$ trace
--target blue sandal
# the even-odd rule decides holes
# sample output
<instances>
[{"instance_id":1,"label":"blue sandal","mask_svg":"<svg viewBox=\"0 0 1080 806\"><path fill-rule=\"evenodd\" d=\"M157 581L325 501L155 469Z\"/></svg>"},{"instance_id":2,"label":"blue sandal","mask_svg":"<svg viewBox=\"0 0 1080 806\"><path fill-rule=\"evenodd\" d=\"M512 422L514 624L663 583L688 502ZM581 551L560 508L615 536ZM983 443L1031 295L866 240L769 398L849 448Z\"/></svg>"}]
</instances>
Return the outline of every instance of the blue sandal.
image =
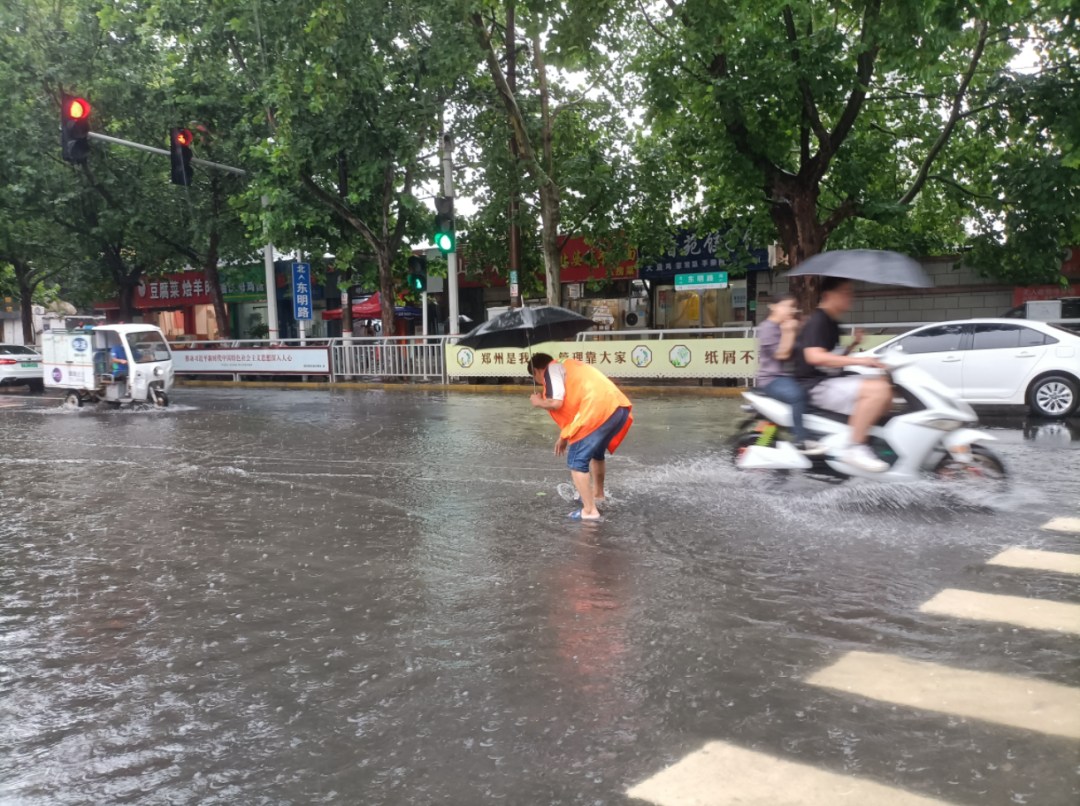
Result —
<instances>
[{"instance_id":1,"label":"blue sandal","mask_svg":"<svg viewBox=\"0 0 1080 806\"><path fill-rule=\"evenodd\" d=\"M588 522L594 522L599 521L603 518L599 517L595 518L583 518L583 510L578 510L571 513L567 516L570 519L578 520Z\"/></svg>"}]
</instances>

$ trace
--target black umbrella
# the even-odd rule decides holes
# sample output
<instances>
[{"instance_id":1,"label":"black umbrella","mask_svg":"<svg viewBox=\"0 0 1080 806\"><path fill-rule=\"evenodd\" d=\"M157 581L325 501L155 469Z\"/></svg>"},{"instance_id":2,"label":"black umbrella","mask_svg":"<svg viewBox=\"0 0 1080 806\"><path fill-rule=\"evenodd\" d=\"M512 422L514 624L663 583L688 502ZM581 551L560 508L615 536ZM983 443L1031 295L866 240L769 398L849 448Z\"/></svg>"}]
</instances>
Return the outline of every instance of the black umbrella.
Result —
<instances>
[{"instance_id":1,"label":"black umbrella","mask_svg":"<svg viewBox=\"0 0 1080 806\"><path fill-rule=\"evenodd\" d=\"M880 284L924 288L932 287L932 283L918 262L896 252L858 249L825 252L814 256L787 273L788 277L811 275L840 278Z\"/></svg>"},{"instance_id":2,"label":"black umbrella","mask_svg":"<svg viewBox=\"0 0 1080 806\"><path fill-rule=\"evenodd\" d=\"M593 321L569 310L554 306L539 306L512 309L499 315L475 328L459 341L459 345L475 349L524 349L545 341L559 341L570 338L594 326Z\"/></svg>"},{"instance_id":3,"label":"black umbrella","mask_svg":"<svg viewBox=\"0 0 1080 806\"><path fill-rule=\"evenodd\" d=\"M512 309L480 325L460 340L459 345L475 349L527 349L531 352L532 345L546 341L559 341L570 338L594 326L593 321L569 310L554 306L537 306ZM533 383L535 390L535 377Z\"/></svg>"}]
</instances>

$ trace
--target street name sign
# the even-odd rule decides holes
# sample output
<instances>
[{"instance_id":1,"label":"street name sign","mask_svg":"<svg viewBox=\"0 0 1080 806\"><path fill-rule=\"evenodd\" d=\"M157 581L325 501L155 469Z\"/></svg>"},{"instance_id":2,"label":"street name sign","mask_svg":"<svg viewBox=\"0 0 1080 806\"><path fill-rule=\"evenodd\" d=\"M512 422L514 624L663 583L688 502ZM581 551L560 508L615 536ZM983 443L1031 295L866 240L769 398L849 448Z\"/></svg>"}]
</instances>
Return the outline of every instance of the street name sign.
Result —
<instances>
[{"instance_id":1,"label":"street name sign","mask_svg":"<svg viewBox=\"0 0 1080 806\"><path fill-rule=\"evenodd\" d=\"M676 291L721 289L728 288L728 272L710 272L675 275L675 287Z\"/></svg>"},{"instance_id":2,"label":"street name sign","mask_svg":"<svg viewBox=\"0 0 1080 806\"><path fill-rule=\"evenodd\" d=\"M292 263L292 291L294 320L313 320L312 290L309 263Z\"/></svg>"}]
</instances>

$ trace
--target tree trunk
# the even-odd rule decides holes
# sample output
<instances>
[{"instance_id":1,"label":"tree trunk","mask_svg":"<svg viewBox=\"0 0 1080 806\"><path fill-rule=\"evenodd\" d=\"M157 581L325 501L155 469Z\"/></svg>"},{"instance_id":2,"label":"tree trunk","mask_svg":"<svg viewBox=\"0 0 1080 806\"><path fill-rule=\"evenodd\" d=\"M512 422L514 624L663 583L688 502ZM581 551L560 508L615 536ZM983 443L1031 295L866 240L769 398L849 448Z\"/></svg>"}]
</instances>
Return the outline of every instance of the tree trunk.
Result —
<instances>
[{"instance_id":1,"label":"tree trunk","mask_svg":"<svg viewBox=\"0 0 1080 806\"><path fill-rule=\"evenodd\" d=\"M33 272L30 265L17 258L8 258L13 267L19 292L23 336L25 344L32 344L35 342L32 315L32 295L39 281L33 278Z\"/></svg>"},{"instance_id":2,"label":"tree trunk","mask_svg":"<svg viewBox=\"0 0 1080 806\"><path fill-rule=\"evenodd\" d=\"M792 269L821 251L828 236L828 227L817 219L817 198L819 191L817 187L805 187L801 183L781 178L770 188L772 200L770 213L781 238L787 258L788 267ZM799 308L806 316L817 307L822 278L814 276L790 278L790 290L795 296Z\"/></svg>"},{"instance_id":3,"label":"tree trunk","mask_svg":"<svg viewBox=\"0 0 1080 806\"><path fill-rule=\"evenodd\" d=\"M520 273L521 264L520 257L520 229L517 223L519 208L517 181L517 162L519 151L515 134L511 134L509 146L513 167L510 173L510 200L508 210L508 216L510 220L508 237L510 277L517 279L520 284L523 280ZM514 0L508 0L506 14L506 79L510 92L516 94L516 47L515 4ZM523 300L521 294L511 295L511 307L521 307Z\"/></svg>"},{"instance_id":4,"label":"tree trunk","mask_svg":"<svg viewBox=\"0 0 1080 806\"><path fill-rule=\"evenodd\" d=\"M560 191L553 178L554 165L553 148L553 122L549 105L549 90L543 53L539 36L534 36L533 41L534 60L537 71L540 96L542 131L542 154L545 166L545 177L540 187L540 201L542 228L542 245L545 266L547 303L552 306L561 306L561 250L558 240L558 230L561 220Z\"/></svg>"},{"instance_id":5,"label":"tree trunk","mask_svg":"<svg viewBox=\"0 0 1080 806\"><path fill-rule=\"evenodd\" d=\"M218 249L220 241L220 235L215 231L210 234L206 258L204 262L204 277L208 292L211 299L217 321L218 337L222 339L232 339L231 324L221 290L218 268Z\"/></svg>"},{"instance_id":6,"label":"tree trunk","mask_svg":"<svg viewBox=\"0 0 1080 806\"><path fill-rule=\"evenodd\" d=\"M121 323L133 323L135 314L134 299L134 293L137 282L132 283L126 279L120 284L119 293L119 316Z\"/></svg>"},{"instance_id":7,"label":"tree trunk","mask_svg":"<svg viewBox=\"0 0 1080 806\"><path fill-rule=\"evenodd\" d=\"M20 278L18 278L18 282L20 298L20 306L24 344L30 345L35 343L35 333L33 323L33 308L32 297L34 289Z\"/></svg>"},{"instance_id":8,"label":"tree trunk","mask_svg":"<svg viewBox=\"0 0 1080 806\"><path fill-rule=\"evenodd\" d=\"M394 329L395 298L392 271L392 256L389 249L379 249L377 254L379 271L380 300L383 334L384 338L393 335Z\"/></svg>"},{"instance_id":9,"label":"tree trunk","mask_svg":"<svg viewBox=\"0 0 1080 806\"><path fill-rule=\"evenodd\" d=\"M540 188L540 206L542 229L541 237L546 279L547 305L557 306L561 305L561 250L558 240L558 229L560 221L560 204L558 188L550 182Z\"/></svg>"}]
</instances>

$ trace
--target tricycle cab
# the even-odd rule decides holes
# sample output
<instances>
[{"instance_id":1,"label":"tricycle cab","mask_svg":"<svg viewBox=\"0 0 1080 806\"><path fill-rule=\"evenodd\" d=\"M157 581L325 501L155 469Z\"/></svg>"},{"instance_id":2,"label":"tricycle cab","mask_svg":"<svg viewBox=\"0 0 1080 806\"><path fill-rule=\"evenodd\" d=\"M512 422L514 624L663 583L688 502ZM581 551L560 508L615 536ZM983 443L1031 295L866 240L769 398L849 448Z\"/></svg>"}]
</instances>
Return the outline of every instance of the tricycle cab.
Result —
<instances>
[{"instance_id":1,"label":"tricycle cab","mask_svg":"<svg viewBox=\"0 0 1080 806\"><path fill-rule=\"evenodd\" d=\"M45 386L68 390L68 400L75 405L102 400L116 404L148 401L166 406L174 375L171 352L161 330L153 325L125 324L64 331L48 331L42 334Z\"/></svg>"}]
</instances>

